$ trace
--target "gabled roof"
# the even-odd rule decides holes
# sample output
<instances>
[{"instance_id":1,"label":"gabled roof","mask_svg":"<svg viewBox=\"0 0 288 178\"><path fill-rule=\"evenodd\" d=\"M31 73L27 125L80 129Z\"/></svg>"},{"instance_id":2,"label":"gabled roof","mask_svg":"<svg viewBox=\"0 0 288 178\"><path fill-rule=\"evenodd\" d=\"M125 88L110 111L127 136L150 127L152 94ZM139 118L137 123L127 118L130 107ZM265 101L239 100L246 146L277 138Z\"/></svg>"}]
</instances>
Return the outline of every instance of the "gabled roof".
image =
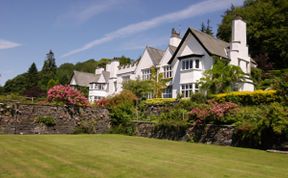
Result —
<instances>
[{"instance_id":1,"label":"gabled roof","mask_svg":"<svg viewBox=\"0 0 288 178\"><path fill-rule=\"evenodd\" d=\"M177 48L177 47L170 45L168 45L168 47L172 53L173 54L174 54Z\"/></svg>"},{"instance_id":2,"label":"gabled roof","mask_svg":"<svg viewBox=\"0 0 288 178\"><path fill-rule=\"evenodd\" d=\"M164 51L162 50L151 47L146 46L148 47L146 47L148 53L153 61L154 64L157 65L159 64L164 54Z\"/></svg>"},{"instance_id":3,"label":"gabled roof","mask_svg":"<svg viewBox=\"0 0 288 178\"><path fill-rule=\"evenodd\" d=\"M194 36L196 36L196 37L209 53L220 57L228 58L228 57L225 51L225 48L228 48L230 44L222 40L212 37L212 36L202 32L196 30L192 28L190 28L191 31Z\"/></svg>"},{"instance_id":4,"label":"gabled roof","mask_svg":"<svg viewBox=\"0 0 288 178\"><path fill-rule=\"evenodd\" d=\"M107 84L110 77L110 72L106 71L103 71L102 73L106 82ZM97 81L98 81L98 80L97 79Z\"/></svg>"},{"instance_id":5,"label":"gabled roof","mask_svg":"<svg viewBox=\"0 0 288 178\"><path fill-rule=\"evenodd\" d=\"M86 87L90 85L88 84L92 81L96 81L97 80L97 76L93 73L91 73L76 71L74 69L73 73L73 77L75 80L77 85L80 86L84 86ZM99 77L98 78L99 80Z\"/></svg>"},{"instance_id":6,"label":"gabled roof","mask_svg":"<svg viewBox=\"0 0 288 178\"><path fill-rule=\"evenodd\" d=\"M225 58L225 59L229 59L226 52L224 51L229 47L229 43L219 39L217 39L207 34L196 30L192 28L188 28L188 29L185 34L179 45L175 51L175 52L171 58L168 63L171 64L173 59L175 58L177 54L184 42L190 33L195 38L206 51L209 55L214 55Z\"/></svg>"}]
</instances>

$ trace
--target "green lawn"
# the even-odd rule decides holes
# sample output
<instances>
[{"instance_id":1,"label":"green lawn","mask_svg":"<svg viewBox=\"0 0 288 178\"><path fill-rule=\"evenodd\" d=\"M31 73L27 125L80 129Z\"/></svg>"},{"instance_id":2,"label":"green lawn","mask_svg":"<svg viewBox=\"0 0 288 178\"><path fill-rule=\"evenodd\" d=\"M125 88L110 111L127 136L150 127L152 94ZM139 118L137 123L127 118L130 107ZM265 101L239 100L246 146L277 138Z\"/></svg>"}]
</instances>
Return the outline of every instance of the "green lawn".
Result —
<instances>
[{"instance_id":1,"label":"green lawn","mask_svg":"<svg viewBox=\"0 0 288 178\"><path fill-rule=\"evenodd\" d=\"M288 177L288 154L268 153L264 151L240 148L169 141L117 135L0 135L0 177L40 177L67 177L71 178L96 177L115 177L119 178L126 177L132 178L143 177L151 178L155 177L159 178L202 177L206 178L211 177L259 177L263 178L268 177Z\"/></svg>"}]
</instances>

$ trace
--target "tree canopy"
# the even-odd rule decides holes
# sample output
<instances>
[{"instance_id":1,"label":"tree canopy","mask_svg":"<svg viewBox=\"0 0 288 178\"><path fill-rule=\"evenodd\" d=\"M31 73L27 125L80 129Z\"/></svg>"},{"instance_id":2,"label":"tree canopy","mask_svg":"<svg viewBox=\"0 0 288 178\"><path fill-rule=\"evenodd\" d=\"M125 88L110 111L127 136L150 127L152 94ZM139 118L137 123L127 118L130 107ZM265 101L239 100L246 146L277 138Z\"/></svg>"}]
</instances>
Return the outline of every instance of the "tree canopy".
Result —
<instances>
[{"instance_id":1,"label":"tree canopy","mask_svg":"<svg viewBox=\"0 0 288 178\"><path fill-rule=\"evenodd\" d=\"M245 0L243 7L235 7L233 6L224 13L222 21L218 28L217 37L226 41L230 41L231 37L231 27L232 21L236 15L240 15L247 23L247 40L249 47L249 51L253 59L257 62L259 67L264 69L277 68L288 68L288 45L287 41L288 37L288 0Z\"/></svg>"}]
</instances>

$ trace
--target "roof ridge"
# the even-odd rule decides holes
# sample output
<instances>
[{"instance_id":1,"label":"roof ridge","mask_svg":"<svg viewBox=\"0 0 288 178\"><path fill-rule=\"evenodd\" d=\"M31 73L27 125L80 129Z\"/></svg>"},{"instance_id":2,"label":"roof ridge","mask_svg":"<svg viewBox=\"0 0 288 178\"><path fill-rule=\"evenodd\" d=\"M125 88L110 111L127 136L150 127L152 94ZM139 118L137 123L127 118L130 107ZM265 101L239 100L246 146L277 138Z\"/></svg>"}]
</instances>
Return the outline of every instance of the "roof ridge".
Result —
<instances>
[{"instance_id":1,"label":"roof ridge","mask_svg":"<svg viewBox=\"0 0 288 178\"><path fill-rule=\"evenodd\" d=\"M150 46L146 46L146 48L149 48L154 49L159 51L166 52L164 50L154 47Z\"/></svg>"},{"instance_id":2,"label":"roof ridge","mask_svg":"<svg viewBox=\"0 0 288 178\"><path fill-rule=\"evenodd\" d=\"M93 74L95 73L86 72L75 70L72 71L75 72L88 74Z\"/></svg>"},{"instance_id":3,"label":"roof ridge","mask_svg":"<svg viewBox=\"0 0 288 178\"><path fill-rule=\"evenodd\" d=\"M192 27L188 27L192 30L195 31L207 36L208 37L213 39L216 40L227 43L230 43L228 42L227 42L221 39L215 37L206 33L196 29Z\"/></svg>"}]
</instances>

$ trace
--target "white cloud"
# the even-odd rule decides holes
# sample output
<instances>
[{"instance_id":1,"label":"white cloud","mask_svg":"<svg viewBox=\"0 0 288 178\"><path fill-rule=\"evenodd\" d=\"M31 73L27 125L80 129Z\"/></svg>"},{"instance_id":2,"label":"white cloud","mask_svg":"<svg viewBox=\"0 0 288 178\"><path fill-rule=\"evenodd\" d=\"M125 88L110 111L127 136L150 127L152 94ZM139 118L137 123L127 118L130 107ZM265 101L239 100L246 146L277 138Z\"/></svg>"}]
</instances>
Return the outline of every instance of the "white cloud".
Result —
<instances>
[{"instance_id":1,"label":"white cloud","mask_svg":"<svg viewBox=\"0 0 288 178\"><path fill-rule=\"evenodd\" d=\"M127 36L147 30L161 25L167 23L194 17L203 14L205 14L213 12L220 10L226 9L231 6L233 0L208 0L192 5L191 5L186 8L182 10L170 13L160 16L144 21L128 25L105 35L103 37L90 42L79 48L68 52L62 55L62 57L65 57L73 55L89 49L93 47L101 44L106 43L115 39Z\"/></svg>"},{"instance_id":2,"label":"white cloud","mask_svg":"<svg viewBox=\"0 0 288 178\"><path fill-rule=\"evenodd\" d=\"M85 4L83 7L83 4L77 4L72 7L68 12L58 17L57 22L61 24L62 23L67 21L72 21L79 24L83 23L87 21L93 17L99 14L110 11L116 8L121 4L126 3L127 0L107 0L105 1L94 1L93 3Z\"/></svg>"},{"instance_id":3,"label":"white cloud","mask_svg":"<svg viewBox=\"0 0 288 178\"><path fill-rule=\"evenodd\" d=\"M1 39L0 40L0 49L5 49L14 48L20 46L22 45L15 42L5 40Z\"/></svg>"},{"instance_id":4,"label":"white cloud","mask_svg":"<svg viewBox=\"0 0 288 178\"><path fill-rule=\"evenodd\" d=\"M137 38L133 38L133 40L127 41L128 40L123 41L123 42L117 50L132 50L130 51L136 50L143 49L146 47L144 46L149 46L159 48L164 45L167 45L168 41L167 36L164 36L160 37L156 37L158 38L153 37L151 38L143 37Z\"/></svg>"}]
</instances>

